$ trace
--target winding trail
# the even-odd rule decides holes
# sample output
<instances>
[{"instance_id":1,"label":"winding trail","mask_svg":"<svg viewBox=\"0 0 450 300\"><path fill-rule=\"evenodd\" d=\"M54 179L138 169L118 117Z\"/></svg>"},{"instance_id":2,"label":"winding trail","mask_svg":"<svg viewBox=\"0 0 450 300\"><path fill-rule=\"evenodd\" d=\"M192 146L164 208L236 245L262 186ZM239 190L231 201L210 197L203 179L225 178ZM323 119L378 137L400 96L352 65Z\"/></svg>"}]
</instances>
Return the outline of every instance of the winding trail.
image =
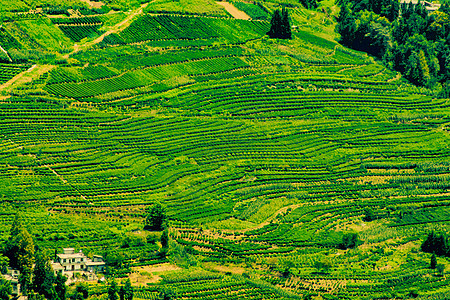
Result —
<instances>
[{"instance_id":1,"label":"winding trail","mask_svg":"<svg viewBox=\"0 0 450 300\"><path fill-rule=\"evenodd\" d=\"M235 19L249 20L252 18L244 12L239 10L232 4L228 2L224 2L218 1L216 2L219 6L220 5L225 8L226 11L232 15Z\"/></svg>"},{"instance_id":2,"label":"winding trail","mask_svg":"<svg viewBox=\"0 0 450 300\"><path fill-rule=\"evenodd\" d=\"M75 45L73 51L63 56L66 59L70 57L72 55L82 50L84 50L93 46L103 41L103 40L106 36L117 32L122 30L124 26L129 24L129 22L131 22L133 18L142 14L143 13L143 9L148 6L149 2L141 5L140 8L135 11L119 23L113 26L113 28L107 31L100 36L94 40L81 45Z\"/></svg>"},{"instance_id":3,"label":"winding trail","mask_svg":"<svg viewBox=\"0 0 450 300\"><path fill-rule=\"evenodd\" d=\"M16 85L22 84L26 82L30 82L34 79L32 78L38 77L44 73L49 71L55 66L49 65L38 65L36 64L32 66L27 70L18 74L14 77L5 83L1 85L0 86L0 92L4 91L13 86Z\"/></svg>"}]
</instances>

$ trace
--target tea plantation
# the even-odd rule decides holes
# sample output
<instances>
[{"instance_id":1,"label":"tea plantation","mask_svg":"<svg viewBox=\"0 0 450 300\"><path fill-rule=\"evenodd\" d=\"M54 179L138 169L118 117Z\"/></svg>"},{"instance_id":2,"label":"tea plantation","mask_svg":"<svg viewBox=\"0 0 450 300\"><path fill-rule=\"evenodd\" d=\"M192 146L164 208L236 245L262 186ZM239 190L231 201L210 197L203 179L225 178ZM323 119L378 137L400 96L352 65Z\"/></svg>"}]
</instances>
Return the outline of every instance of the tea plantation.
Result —
<instances>
[{"instance_id":1,"label":"tea plantation","mask_svg":"<svg viewBox=\"0 0 450 300\"><path fill-rule=\"evenodd\" d=\"M421 245L431 231L450 234L450 100L436 97L432 90L417 87L367 54L346 48L336 42L334 18L338 10L333 1L324 0L316 10L307 10L296 1L286 1L293 27L293 40L268 39L271 13L282 4L277 0L251 3L235 2L235 6L254 18L250 20L235 19L212 0L150 1L106 1L101 8L79 1L57 4L42 0L39 5L23 0L17 6L5 4L0 34L0 88L0 245L8 240L13 217L19 212L37 247L51 254L70 246L89 255L102 254L109 265L106 281L88 281L90 299L108 299L108 281L115 276L117 282L129 277L134 288L134 299L160 299L161 295L177 299L446 299L450 296L450 259L437 255L437 263L444 266L443 272L430 268L431 253L422 252ZM167 249L159 244L160 232L143 229L149 209L158 201L166 210L170 240ZM68 295L76 288L68 286Z\"/></svg>"}]
</instances>

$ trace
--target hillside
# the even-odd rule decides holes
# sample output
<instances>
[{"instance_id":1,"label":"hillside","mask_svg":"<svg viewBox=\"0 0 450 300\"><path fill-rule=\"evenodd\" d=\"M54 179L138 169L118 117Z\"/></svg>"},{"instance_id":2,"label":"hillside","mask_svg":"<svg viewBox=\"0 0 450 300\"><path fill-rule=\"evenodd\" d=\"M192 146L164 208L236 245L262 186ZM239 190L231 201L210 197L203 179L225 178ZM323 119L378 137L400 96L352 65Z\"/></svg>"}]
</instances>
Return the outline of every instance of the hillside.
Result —
<instances>
[{"instance_id":1,"label":"hillside","mask_svg":"<svg viewBox=\"0 0 450 300\"><path fill-rule=\"evenodd\" d=\"M232 2L253 20L234 19L222 6L210 0L150 1L109 0L104 6L97 2L19 1L1 0L3 21L0 33L0 119L0 245L7 240L14 215L19 211L37 246L49 253L68 247L106 256L117 279L129 277L136 288L134 299L156 299L162 289L174 291L179 299L419 299L445 299L450 287L450 261L443 255L436 260L446 268L442 274L430 268L431 254L421 251L421 245L431 231L448 233L450 229L450 141L449 137L450 111L448 99L434 99L427 89L419 89L366 54L343 47L336 42L334 17L338 10L332 1L322 1L316 10L308 10L291 0L288 9L294 29L292 40L274 40L267 38L271 13L281 5L277 0L255 3ZM143 230L148 207L159 201L168 209L170 242L168 252L160 251L160 233ZM91 299L106 299L107 283L90 282ZM360 243L346 244L354 232Z\"/></svg>"}]
</instances>

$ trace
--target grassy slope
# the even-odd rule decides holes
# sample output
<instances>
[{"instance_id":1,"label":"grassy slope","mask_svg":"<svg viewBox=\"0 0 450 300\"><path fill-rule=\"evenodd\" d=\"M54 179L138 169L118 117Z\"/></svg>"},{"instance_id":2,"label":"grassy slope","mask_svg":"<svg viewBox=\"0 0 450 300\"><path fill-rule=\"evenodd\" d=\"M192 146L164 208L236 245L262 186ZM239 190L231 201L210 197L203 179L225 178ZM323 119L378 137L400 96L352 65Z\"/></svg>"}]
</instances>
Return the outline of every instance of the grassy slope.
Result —
<instances>
[{"instance_id":1,"label":"grassy slope","mask_svg":"<svg viewBox=\"0 0 450 300\"><path fill-rule=\"evenodd\" d=\"M449 118L448 101L430 98L363 54L346 49L335 42L331 17L325 13L292 8L293 23L301 28L292 41L276 41L258 37L255 30L249 40L246 23L219 20L215 38L194 40L143 41L136 45L92 49L71 55L67 65L57 66L29 83L11 87L2 97L0 131L0 196L2 200L1 237L6 239L14 211L25 211L28 227L40 246L47 249L74 246L91 253L120 252L132 266L166 261L155 254L158 246L145 241L147 233L139 233L146 206L156 200L164 202L172 219L171 236L183 246L173 244L169 260L183 267L191 289L177 282L178 273L162 272L166 286L176 290L187 299L203 293L233 294L236 290L247 299L292 297L286 292L328 294L338 297L363 298L405 296L413 289L423 295L445 291L449 280L428 269L429 255L418 251L420 242L431 228L448 231L448 202L449 142L447 129ZM363 244L356 249L344 251L335 248L346 231L358 231ZM33 41L21 41L25 47L60 51L53 38L34 37ZM34 20L7 25L9 30L33 31ZM370 207L380 219L363 223L364 210ZM150 286L137 295L140 299L150 299L158 287ZM315 267L315 261L328 262L332 267L326 271ZM238 37L231 36L230 28L242 26ZM132 241L130 247L123 247L125 235ZM438 262L448 265L446 258L438 258ZM272 10L277 3L265 3ZM195 266L215 272L198 271ZM291 277L280 275L287 269ZM108 93L97 92L107 86ZM81 91L93 91L82 97ZM206 288L202 279L210 280ZM61 97L68 93L75 98ZM249 276L240 276L243 269Z\"/></svg>"}]
</instances>

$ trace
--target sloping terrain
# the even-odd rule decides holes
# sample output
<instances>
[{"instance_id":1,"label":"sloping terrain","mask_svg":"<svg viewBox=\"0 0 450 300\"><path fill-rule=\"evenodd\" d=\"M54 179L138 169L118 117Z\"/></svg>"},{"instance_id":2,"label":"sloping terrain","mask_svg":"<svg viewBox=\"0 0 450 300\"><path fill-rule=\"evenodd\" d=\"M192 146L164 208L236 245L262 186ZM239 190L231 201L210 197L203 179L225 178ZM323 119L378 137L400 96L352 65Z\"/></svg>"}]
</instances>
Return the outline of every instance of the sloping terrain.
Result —
<instances>
[{"instance_id":1,"label":"sloping terrain","mask_svg":"<svg viewBox=\"0 0 450 300\"><path fill-rule=\"evenodd\" d=\"M127 268L170 261L184 269L164 272L159 283L146 285L135 295L140 299L155 299L162 287L173 290L184 299L285 299L313 295L327 299L362 299L407 297L416 293L425 299L447 293L450 279L429 268L430 254L422 252L419 246L431 230L448 232L450 217L450 142L448 128L450 123L449 100L432 98L365 54L342 47L329 34L332 21L323 3L323 12L290 7L293 25L304 25L293 33L293 40L269 40L265 34L271 26L267 20L238 20L219 15L210 2L205 12L166 13L136 5L123 25L109 32L105 22L123 22L120 12L95 16L49 18L42 14L25 21L6 21L0 44L16 62L0 65L1 84L37 63L40 72L23 73L23 79L3 88L0 100L0 224L0 238L6 241L15 211L24 211L24 219L38 246L47 250L72 246L89 253L108 253L121 257L126 266L120 275L127 276ZM166 257L158 252L158 245L148 242L154 234L142 230L147 208L157 200L165 204L170 220L171 247ZM59 44L49 37L48 43L26 33L42 22L66 38ZM347 233L357 233L361 245L350 249L341 249ZM445 257L438 257L439 264L450 265ZM269 3L265 9L271 12L277 3ZM100 283L95 289L106 290Z\"/></svg>"}]
</instances>

